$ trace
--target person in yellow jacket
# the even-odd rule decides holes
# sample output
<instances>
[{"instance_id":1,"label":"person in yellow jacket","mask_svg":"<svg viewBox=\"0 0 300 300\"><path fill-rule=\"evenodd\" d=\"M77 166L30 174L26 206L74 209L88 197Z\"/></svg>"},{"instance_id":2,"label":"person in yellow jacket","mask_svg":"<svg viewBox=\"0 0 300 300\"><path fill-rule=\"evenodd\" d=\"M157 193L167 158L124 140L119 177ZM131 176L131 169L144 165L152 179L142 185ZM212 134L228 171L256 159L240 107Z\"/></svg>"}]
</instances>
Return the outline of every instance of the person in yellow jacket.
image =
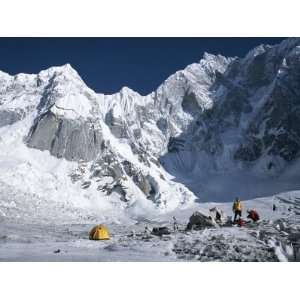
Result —
<instances>
[{"instance_id":1,"label":"person in yellow jacket","mask_svg":"<svg viewBox=\"0 0 300 300\"><path fill-rule=\"evenodd\" d=\"M233 208L234 216L234 222L236 221L237 217L241 218L242 214L242 207L241 200L237 197L234 202L233 205L232 210Z\"/></svg>"}]
</instances>

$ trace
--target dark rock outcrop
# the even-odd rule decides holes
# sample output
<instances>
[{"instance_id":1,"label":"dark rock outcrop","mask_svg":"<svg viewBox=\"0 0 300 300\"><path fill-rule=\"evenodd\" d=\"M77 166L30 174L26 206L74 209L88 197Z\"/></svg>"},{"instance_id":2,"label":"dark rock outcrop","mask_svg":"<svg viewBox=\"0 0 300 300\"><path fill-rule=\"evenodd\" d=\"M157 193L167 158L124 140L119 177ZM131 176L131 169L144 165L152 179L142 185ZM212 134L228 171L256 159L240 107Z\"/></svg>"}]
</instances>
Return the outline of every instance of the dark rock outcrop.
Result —
<instances>
[{"instance_id":1,"label":"dark rock outcrop","mask_svg":"<svg viewBox=\"0 0 300 300\"><path fill-rule=\"evenodd\" d=\"M212 218L205 215L197 211L198 212L194 212L193 214L190 218L186 229L189 230L194 229L199 230L203 229L207 227L216 227L217 225L212 219Z\"/></svg>"},{"instance_id":2,"label":"dark rock outcrop","mask_svg":"<svg viewBox=\"0 0 300 300\"><path fill-rule=\"evenodd\" d=\"M84 121L78 120L66 119L58 117L49 111L37 119L32 127L30 132L26 140L27 145L30 147L42 150L48 150L53 155L57 157L62 157L68 160L77 161L81 160L88 161L94 160L101 151L102 134L99 130L94 128L94 123L88 120Z\"/></svg>"}]
</instances>

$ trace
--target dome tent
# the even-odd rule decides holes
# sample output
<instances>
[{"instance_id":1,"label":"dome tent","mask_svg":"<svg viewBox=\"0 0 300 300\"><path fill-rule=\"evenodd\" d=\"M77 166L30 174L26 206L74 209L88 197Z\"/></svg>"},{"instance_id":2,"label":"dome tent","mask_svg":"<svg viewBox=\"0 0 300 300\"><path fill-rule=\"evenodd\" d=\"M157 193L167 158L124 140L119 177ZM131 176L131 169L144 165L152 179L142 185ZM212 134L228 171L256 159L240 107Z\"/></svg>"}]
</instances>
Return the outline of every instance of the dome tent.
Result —
<instances>
[{"instance_id":1,"label":"dome tent","mask_svg":"<svg viewBox=\"0 0 300 300\"><path fill-rule=\"evenodd\" d=\"M97 226L93 227L89 233L89 239L92 240L109 240L110 238L109 234L108 229L107 227L101 224L99 225L95 225Z\"/></svg>"}]
</instances>

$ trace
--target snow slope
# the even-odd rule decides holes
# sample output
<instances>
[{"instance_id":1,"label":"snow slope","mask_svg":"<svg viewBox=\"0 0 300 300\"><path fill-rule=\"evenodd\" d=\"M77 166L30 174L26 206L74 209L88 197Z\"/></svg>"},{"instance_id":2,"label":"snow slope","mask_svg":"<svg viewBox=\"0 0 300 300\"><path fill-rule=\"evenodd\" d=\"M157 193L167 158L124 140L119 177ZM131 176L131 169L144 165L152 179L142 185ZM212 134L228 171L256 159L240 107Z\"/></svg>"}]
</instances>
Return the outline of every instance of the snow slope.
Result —
<instances>
[{"instance_id":1,"label":"snow slope","mask_svg":"<svg viewBox=\"0 0 300 300\"><path fill-rule=\"evenodd\" d=\"M184 232L189 216L196 210L204 212L214 204L196 204L184 210L177 210L175 214L179 225L179 231L160 237L155 236L144 232L144 227L165 226L172 228L172 213L155 216L149 216L151 220L139 217L134 219L125 218L114 221L97 216L82 214L83 210L71 211L69 206L61 206L56 208L60 211L56 222L40 222L47 219L46 215L42 220L38 213L42 205L46 205L48 211L52 211L50 201L37 206L37 213L30 216L31 224L24 213L18 209L22 201L33 203L42 200L32 198L30 194L24 195L20 198L15 195L6 194L13 199L0 202L0 212L7 213L11 210L18 210L21 218L3 221L0 214L1 225L0 246L0 261L262 261L300 261L299 249L292 246L293 236L299 236L300 224L300 191L275 195L267 198L260 198L242 202L245 209L257 208L262 220L257 224L251 223L244 227L227 226L218 228L208 228L198 231ZM111 237L110 241L88 241L88 232L97 221L106 222L109 228ZM218 206L230 216L231 212L231 203L224 203ZM277 211L273 212L272 207L273 202L278 207Z\"/></svg>"}]
</instances>

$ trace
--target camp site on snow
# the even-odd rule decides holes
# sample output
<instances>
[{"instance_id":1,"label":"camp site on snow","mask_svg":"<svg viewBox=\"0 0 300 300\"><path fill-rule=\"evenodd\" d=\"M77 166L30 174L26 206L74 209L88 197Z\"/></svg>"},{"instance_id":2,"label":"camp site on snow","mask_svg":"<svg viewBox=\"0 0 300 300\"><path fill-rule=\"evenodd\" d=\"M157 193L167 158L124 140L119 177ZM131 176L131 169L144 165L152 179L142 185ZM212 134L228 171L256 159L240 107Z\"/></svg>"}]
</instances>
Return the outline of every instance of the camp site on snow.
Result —
<instances>
[{"instance_id":1,"label":"camp site on snow","mask_svg":"<svg viewBox=\"0 0 300 300\"><path fill-rule=\"evenodd\" d=\"M274 220L260 219L259 213L253 208L246 211L246 219L242 218L244 203L237 197L232 204L232 215L228 215L220 208L216 206L208 209L206 213L198 211L193 212L186 223L179 223L175 216L164 222L157 222L156 226L150 227L148 222L145 219L145 227L139 226L131 226L123 228L124 237L120 239L116 233L112 231L110 236L108 227L102 224L97 225L92 228L89 233L89 239L110 244L102 249L116 249L123 248L117 243L123 244L127 239L127 247L138 242L153 242L152 248L156 243L167 244L173 240L177 240L172 250L174 254L181 259L206 261L215 260L257 261L263 258L257 255L265 255L263 260L271 261L284 260L298 261L300 244L299 241L300 236L294 228L290 227L282 219ZM260 240L259 246L254 253L251 253L251 248L247 243L247 234ZM273 242L264 240L267 230L275 234L281 235L281 240L282 244L276 244L275 239ZM201 240L201 235L210 237L208 241ZM225 252L230 249L236 252L236 255ZM184 240L192 240L193 235L195 239L192 243ZM165 252L164 255L169 257L170 253ZM274 211L274 205L268 209ZM267 242L263 248L263 241Z\"/></svg>"}]
</instances>

